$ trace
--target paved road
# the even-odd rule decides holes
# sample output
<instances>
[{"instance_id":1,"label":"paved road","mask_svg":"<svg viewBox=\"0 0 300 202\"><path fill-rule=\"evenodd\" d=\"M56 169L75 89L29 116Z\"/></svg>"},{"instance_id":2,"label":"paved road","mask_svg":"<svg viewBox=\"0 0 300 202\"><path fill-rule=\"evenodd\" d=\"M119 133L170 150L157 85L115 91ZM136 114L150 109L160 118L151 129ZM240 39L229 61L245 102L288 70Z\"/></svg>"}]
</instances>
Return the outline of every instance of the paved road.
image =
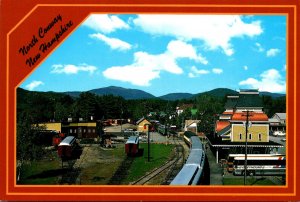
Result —
<instances>
[{"instance_id":1,"label":"paved road","mask_svg":"<svg viewBox=\"0 0 300 202\"><path fill-rule=\"evenodd\" d=\"M276 143L280 144L284 146L283 148L279 148L278 153L282 154L286 154L286 142L281 140L286 139L286 136L282 136L278 137L277 135L277 137L269 135L271 136L269 136L270 140L271 141L272 141Z\"/></svg>"}]
</instances>

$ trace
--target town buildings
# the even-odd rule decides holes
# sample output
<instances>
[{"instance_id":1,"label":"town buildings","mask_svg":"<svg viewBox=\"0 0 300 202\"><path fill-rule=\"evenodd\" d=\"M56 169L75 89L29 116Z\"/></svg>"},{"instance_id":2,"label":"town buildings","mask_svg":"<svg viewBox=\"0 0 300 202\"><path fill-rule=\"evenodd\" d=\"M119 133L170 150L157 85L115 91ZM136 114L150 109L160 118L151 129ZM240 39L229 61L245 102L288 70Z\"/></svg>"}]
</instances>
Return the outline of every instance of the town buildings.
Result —
<instances>
[{"instance_id":1,"label":"town buildings","mask_svg":"<svg viewBox=\"0 0 300 202\"><path fill-rule=\"evenodd\" d=\"M215 130L214 134L208 137L210 146L214 152L216 152L217 163L220 158L227 158L228 154L241 154L245 153L246 141L248 149L247 150L249 154L256 154L277 153L278 149L283 146L277 143L270 141L269 134L270 125L268 116L263 112L263 104L258 90L240 90L239 95L227 96L227 101L225 105L225 110L219 117L215 124Z\"/></svg>"}]
</instances>

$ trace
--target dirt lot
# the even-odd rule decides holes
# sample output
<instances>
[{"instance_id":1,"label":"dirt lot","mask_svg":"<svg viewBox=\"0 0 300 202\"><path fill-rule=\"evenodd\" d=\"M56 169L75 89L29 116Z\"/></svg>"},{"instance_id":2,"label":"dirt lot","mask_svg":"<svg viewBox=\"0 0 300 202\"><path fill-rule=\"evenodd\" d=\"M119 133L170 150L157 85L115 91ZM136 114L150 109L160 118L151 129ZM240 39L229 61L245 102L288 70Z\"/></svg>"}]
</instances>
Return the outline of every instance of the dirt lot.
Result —
<instances>
[{"instance_id":1,"label":"dirt lot","mask_svg":"<svg viewBox=\"0 0 300 202\"><path fill-rule=\"evenodd\" d=\"M83 152L79 160L75 163L74 167L79 167L81 171L78 180L77 178L77 183L80 184L90 185L97 184L103 185L107 184L110 179L113 175L125 157L124 146L123 144L117 144L115 148L103 148L98 145L88 145L83 148Z\"/></svg>"}]
</instances>

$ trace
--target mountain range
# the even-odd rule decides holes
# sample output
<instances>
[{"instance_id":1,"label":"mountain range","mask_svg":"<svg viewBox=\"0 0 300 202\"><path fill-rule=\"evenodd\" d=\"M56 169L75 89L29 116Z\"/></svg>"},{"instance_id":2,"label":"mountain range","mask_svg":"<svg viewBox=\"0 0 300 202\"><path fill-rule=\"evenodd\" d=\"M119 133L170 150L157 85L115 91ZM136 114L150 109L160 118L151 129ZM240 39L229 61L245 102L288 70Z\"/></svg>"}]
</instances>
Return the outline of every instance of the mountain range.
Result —
<instances>
[{"instance_id":1,"label":"mountain range","mask_svg":"<svg viewBox=\"0 0 300 202\"><path fill-rule=\"evenodd\" d=\"M171 100L169 101L184 99L190 99L194 97L204 95L208 95L216 97L223 97L227 95L233 95L238 94L238 92L227 88L218 88L208 91L196 94L186 93L172 93L157 97L151 94L141 90L135 89L129 89L121 87L113 86L108 86L110 87L106 87L90 90L86 92L88 92L93 93L97 95L109 95L120 96L127 100L132 99L153 99L157 98L165 100ZM272 98L276 98L281 97L286 95L284 94L265 92L260 92L260 95L271 96ZM70 92L64 92L64 94L67 94L73 97L79 97L79 96L81 92L79 91L72 91Z\"/></svg>"}]
</instances>

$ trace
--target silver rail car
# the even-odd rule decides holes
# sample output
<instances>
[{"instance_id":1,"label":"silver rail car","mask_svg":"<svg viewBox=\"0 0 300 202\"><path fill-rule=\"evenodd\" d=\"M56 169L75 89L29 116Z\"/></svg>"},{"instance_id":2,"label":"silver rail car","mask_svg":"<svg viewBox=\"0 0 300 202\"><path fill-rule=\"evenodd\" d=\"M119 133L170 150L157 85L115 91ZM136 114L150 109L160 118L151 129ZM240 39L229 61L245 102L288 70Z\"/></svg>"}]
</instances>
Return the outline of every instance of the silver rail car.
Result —
<instances>
[{"instance_id":1,"label":"silver rail car","mask_svg":"<svg viewBox=\"0 0 300 202\"><path fill-rule=\"evenodd\" d=\"M201 179L203 178L204 174L205 159L206 155L203 149L203 146L198 136L190 136L189 139L190 144L191 142L191 147L189 156L184 166L183 167L170 184L171 185L194 185L201 184Z\"/></svg>"}]
</instances>

